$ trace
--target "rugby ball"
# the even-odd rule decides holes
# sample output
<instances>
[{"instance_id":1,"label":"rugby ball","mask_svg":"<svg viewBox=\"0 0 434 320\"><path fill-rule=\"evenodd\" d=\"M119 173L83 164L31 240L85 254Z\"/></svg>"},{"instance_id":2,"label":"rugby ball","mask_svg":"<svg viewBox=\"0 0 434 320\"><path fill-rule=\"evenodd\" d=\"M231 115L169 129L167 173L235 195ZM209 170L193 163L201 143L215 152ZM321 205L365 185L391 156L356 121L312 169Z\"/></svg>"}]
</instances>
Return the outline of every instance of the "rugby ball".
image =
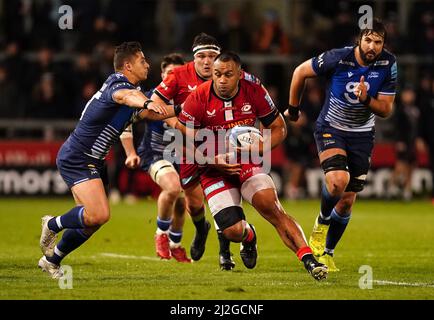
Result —
<instances>
[{"instance_id":1,"label":"rugby ball","mask_svg":"<svg viewBox=\"0 0 434 320\"><path fill-rule=\"evenodd\" d=\"M236 126L231 128L228 135L228 140L230 144L234 147L243 147L248 146L252 144L257 140L262 140L262 135L259 129L255 127L247 126Z\"/></svg>"}]
</instances>

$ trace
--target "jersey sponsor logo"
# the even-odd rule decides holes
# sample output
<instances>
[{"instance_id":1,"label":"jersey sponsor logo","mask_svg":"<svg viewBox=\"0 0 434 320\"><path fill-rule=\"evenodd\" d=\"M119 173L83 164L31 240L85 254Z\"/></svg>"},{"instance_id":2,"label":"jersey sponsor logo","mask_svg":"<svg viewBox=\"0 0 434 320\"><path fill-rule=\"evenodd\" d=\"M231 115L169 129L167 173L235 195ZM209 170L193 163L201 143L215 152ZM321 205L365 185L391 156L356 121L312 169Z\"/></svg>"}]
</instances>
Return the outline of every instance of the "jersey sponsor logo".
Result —
<instances>
[{"instance_id":1,"label":"jersey sponsor logo","mask_svg":"<svg viewBox=\"0 0 434 320\"><path fill-rule=\"evenodd\" d=\"M350 72L348 72L348 77L352 77L354 73Z\"/></svg>"},{"instance_id":2,"label":"jersey sponsor logo","mask_svg":"<svg viewBox=\"0 0 434 320\"><path fill-rule=\"evenodd\" d=\"M264 97L265 99L268 103L270 107L270 109L274 109L275 107L274 103L268 93L269 92L267 92Z\"/></svg>"},{"instance_id":3,"label":"jersey sponsor logo","mask_svg":"<svg viewBox=\"0 0 434 320\"><path fill-rule=\"evenodd\" d=\"M389 65L389 61L387 60L379 60L375 62L374 65L375 66L385 66Z\"/></svg>"},{"instance_id":4,"label":"jersey sponsor logo","mask_svg":"<svg viewBox=\"0 0 434 320\"><path fill-rule=\"evenodd\" d=\"M197 86L197 85L192 86L188 85L188 88L190 92L196 90Z\"/></svg>"},{"instance_id":5,"label":"jersey sponsor logo","mask_svg":"<svg viewBox=\"0 0 434 320\"><path fill-rule=\"evenodd\" d=\"M214 117L216 113L216 109L215 109L211 111L209 111L207 110L206 112L209 117Z\"/></svg>"},{"instance_id":6,"label":"jersey sponsor logo","mask_svg":"<svg viewBox=\"0 0 434 320\"><path fill-rule=\"evenodd\" d=\"M333 136L329 133L324 133L322 136L325 138L330 138Z\"/></svg>"},{"instance_id":7,"label":"jersey sponsor logo","mask_svg":"<svg viewBox=\"0 0 434 320\"><path fill-rule=\"evenodd\" d=\"M379 72L373 71L369 73L367 78L369 79L372 78L378 78L379 76Z\"/></svg>"},{"instance_id":8,"label":"jersey sponsor logo","mask_svg":"<svg viewBox=\"0 0 434 320\"><path fill-rule=\"evenodd\" d=\"M183 110L182 109L181 114L187 118L192 121L194 121L195 118L191 115L185 111Z\"/></svg>"},{"instance_id":9,"label":"jersey sponsor logo","mask_svg":"<svg viewBox=\"0 0 434 320\"><path fill-rule=\"evenodd\" d=\"M252 113L252 106L249 104L245 104L241 109L242 113L247 114L248 112L248 114Z\"/></svg>"},{"instance_id":10,"label":"jersey sponsor logo","mask_svg":"<svg viewBox=\"0 0 434 320\"><path fill-rule=\"evenodd\" d=\"M225 185L223 181L220 181L208 187L204 190L204 194L207 196L212 192L222 188L226 186Z\"/></svg>"},{"instance_id":11,"label":"jersey sponsor logo","mask_svg":"<svg viewBox=\"0 0 434 320\"><path fill-rule=\"evenodd\" d=\"M168 89L167 85L163 82L161 82L160 85L164 90L168 90Z\"/></svg>"},{"instance_id":12,"label":"jersey sponsor logo","mask_svg":"<svg viewBox=\"0 0 434 320\"><path fill-rule=\"evenodd\" d=\"M318 56L318 67L321 68L324 63L324 61L323 57L325 53L322 53L322 54Z\"/></svg>"},{"instance_id":13,"label":"jersey sponsor logo","mask_svg":"<svg viewBox=\"0 0 434 320\"><path fill-rule=\"evenodd\" d=\"M327 145L331 145L336 143L336 141L331 139L325 139L327 140L323 140L323 143L324 147L329 146Z\"/></svg>"},{"instance_id":14,"label":"jersey sponsor logo","mask_svg":"<svg viewBox=\"0 0 434 320\"><path fill-rule=\"evenodd\" d=\"M113 86L112 89L113 90L117 88L122 86L126 86L134 88L134 86L127 82L120 82L122 83L118 83Z\"/></svg>"},{"instance_id":15,"label":"jersey sponsor logo","mask_svg":"<svg viewBox=\"0 0 434 320\"><path fill-rule=\"evenodd\" d=\"M348 61L346 61L340 60L339 63L340 64L348 65L354 67L355 67L355 66L354 62Z\"/></svg>"},{"instance_id":16,"label":"jersey sponsor logo","mask_svg":"<svg viewBox=\"0 0 434 320\"><path fill-rule=\"evenodd\" d=\"M396 79L397 77L397 65L396 61L395 61L391 68L391 75L392 79Z\"/></svg>"}]
</instances>

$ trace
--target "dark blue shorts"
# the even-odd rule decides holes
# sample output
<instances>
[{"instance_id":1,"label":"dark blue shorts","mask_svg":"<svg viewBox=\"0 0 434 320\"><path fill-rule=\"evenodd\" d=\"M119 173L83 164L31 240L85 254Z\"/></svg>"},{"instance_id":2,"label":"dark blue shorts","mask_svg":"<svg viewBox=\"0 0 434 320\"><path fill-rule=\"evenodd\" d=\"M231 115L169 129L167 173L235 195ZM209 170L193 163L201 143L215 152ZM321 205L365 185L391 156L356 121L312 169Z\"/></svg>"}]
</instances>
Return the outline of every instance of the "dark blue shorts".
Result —
<instances>
[{"instance_id":1,"label":"dark blue shorts","mask_svg":"<svg viewBox=\"0 0 434 320\"><path fill-rule=\"evenodd\" d=\"M339 148L345 150L347 154L347 160L349 171L351 177L356 177L367 174L369 170L372 151L373 150L375 133L374 130L367 132L351 132L339 130L329 126L317 125L314 135L318 152L319 153L325 150L333 148Z\"/></svg>"},{"instance_id":2,"label":"dark blue shorts","mask_svg":"<svg viewBox=\"0 0 434 320\"><path fill-rule=\"evenodd\" d=\"M86 155L82 152L71 148L68 144L64 143L60 149L57 156L56 163L60 174L67 185L70 188L82 182L100 178L107 190L108 184L108 176L105 161L93 158Z\"/></svg>"}]
</instances>

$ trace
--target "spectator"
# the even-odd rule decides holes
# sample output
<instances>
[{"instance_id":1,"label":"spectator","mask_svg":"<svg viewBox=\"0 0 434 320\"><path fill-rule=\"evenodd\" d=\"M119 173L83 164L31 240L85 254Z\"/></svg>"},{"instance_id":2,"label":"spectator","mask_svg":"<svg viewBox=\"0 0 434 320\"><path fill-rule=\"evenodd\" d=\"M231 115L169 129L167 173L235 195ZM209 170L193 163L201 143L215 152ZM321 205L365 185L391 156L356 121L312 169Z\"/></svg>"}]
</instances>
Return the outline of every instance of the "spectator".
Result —
<instances>
[{"instance_id":1,"label":"spectator","mask_svg":"<svg viewBox=\"0 0 434 320\"><path fill-rule=\"evenodd\" d=\"M244 53L250 50L250 36L248 32L242 23L241 15L238 10L231 10L228 15L228 23L226 31L221 36L223 48L229 48L235 52Z\"/></svg>"},{"instance_id":2,"label":"spectator","mask_svg":"<svg viewBox=\"0 0 434 320\"><path fill-rule=\"evenodd\" d=\"M396 132L396 141L395 145L396 153L396 162L391 181L391 189L388 191L391 196L399 194L406 201L410 201L412 198L412 191L411 180L413 171L417 164L417 158L416 141L418 137L418 127L420 116L420 111L416 104L416 92L411 88L405 88L400 95L400 100L396 108L394 116Z\"/></svg>"},{"instance_id":3,"label":"spectator","mask_svg":"<svg viewBox=\"0 0 434 320\"><path fill-rule=\"evenodd\" d=\"M67 117L68 110L65 110L61 101L61 96L58 85L56 86L53 74L49 72L46 72L41 75L40 79L37 80L32 92L32 99L31 108L32 109L28 110L27 116L32 118L49 119L62 119Z\"/></svg>"},{"instance_id":4,"label":"spectator","mask_svg":"<svg viewBox=\"0 0 434 320\"><path fill-rule=\"evenodd\" d=\"M258 32L254 36L256 46L255 48L257 52L261 53L284 54L288 54L290 51L290 46L287 34L284 31L279 21L277 11L270 9L265 11L263 17L263 21L260 27Z\"/></svg>"},{"instance_id":5,"label":"spectator","mask_svg":"<svg viewBox=\"0 0 434 320\"><path fill-rule=\"evenodd\" d=\"M5 65L0 65L0 118L4 119L11 118L18 118L24 116L24 108L23 103L22 96L18 90L19 86L18 88L9 77L8 70Z\"/></svg>"}]
</instances>

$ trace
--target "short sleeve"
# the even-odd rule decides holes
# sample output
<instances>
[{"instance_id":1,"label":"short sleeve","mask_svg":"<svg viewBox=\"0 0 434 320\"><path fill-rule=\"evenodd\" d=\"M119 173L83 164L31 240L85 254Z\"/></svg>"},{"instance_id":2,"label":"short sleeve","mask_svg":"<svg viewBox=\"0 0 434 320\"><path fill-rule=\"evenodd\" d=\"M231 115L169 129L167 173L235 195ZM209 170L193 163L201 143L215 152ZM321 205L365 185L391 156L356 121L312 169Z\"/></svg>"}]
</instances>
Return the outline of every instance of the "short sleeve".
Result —
<instances>
[{"instance_id":1,"label":"short sleeve","mask_svg":"<svg viewBox=\"0 0 434 320\"><path fill-rule=\"evenodd\" d=\"M167 103L168 103L173 99L176 94L178 90L178 83L177 78L174 72L170 74L155 88L154 93L155 93L162 99Z\"/></svg>"},{"instance_id":2,"label":"short sleeve","mask_svg":"<svg viewBox=\"0 0 434 320\"><path fill-rule=\"evenodd\" d=\"M193 123L194 128L199 128L202 126L201 122L202 118L202 114L204 109L201 105L199 94L198 95L196 90L195 92L191 93L186 100L183 105L183 109L178 116L179 121L184 125L187 126L187 123Z\"/></svg>"},{"instance_id":3,"label":"short sleeve","mask_svg":"<svg viewBox=\"0 0 434 320\"><path fill-rule=\"evenodd\" d=\"M396 94L397 76L397 64L395 60L394 62L390 68L388 74L383 83L378 93L378 94L385 95L394 95Z\"/></svg>"},{"instance_id":4,"label":"short sleeve","mask_svg":"<svg viewBox=\"0 0 434 320\"><path fill-rule=\"evenodd\" d=\"M115 102L113 98L113 95L116 91L124 89L137 89L135 86L130 83L126 81L119 81L111 83L107 90L108 98L111 102Z\"/></svg>"},{"instance_id":5,"label":"short sleeve","mask_svg":"<svg viewBox=\"0 0 434 320\"><path fill-rule=\"evenodd\" d=\"M264 126L267 127L276 119L279 114L279 112L265 87L261 85L258 90L256 90L255 106L256 114L259 119Z\"/></svg>"},{"instance_id":6,"label":"short sleeve","mask_svg":"<svg viewBox=\"0 0 434 320\"><path fill-rule=\"evenodd\" d=\"M311 59L312 67L316 74L319 75L326 75L328 74L335 69L338 63L341 59L342 58L342 54L341 53L342 49L334 49L332 50L326 51L321 54L318 56Z\"/></svg>"}]
</instances>

